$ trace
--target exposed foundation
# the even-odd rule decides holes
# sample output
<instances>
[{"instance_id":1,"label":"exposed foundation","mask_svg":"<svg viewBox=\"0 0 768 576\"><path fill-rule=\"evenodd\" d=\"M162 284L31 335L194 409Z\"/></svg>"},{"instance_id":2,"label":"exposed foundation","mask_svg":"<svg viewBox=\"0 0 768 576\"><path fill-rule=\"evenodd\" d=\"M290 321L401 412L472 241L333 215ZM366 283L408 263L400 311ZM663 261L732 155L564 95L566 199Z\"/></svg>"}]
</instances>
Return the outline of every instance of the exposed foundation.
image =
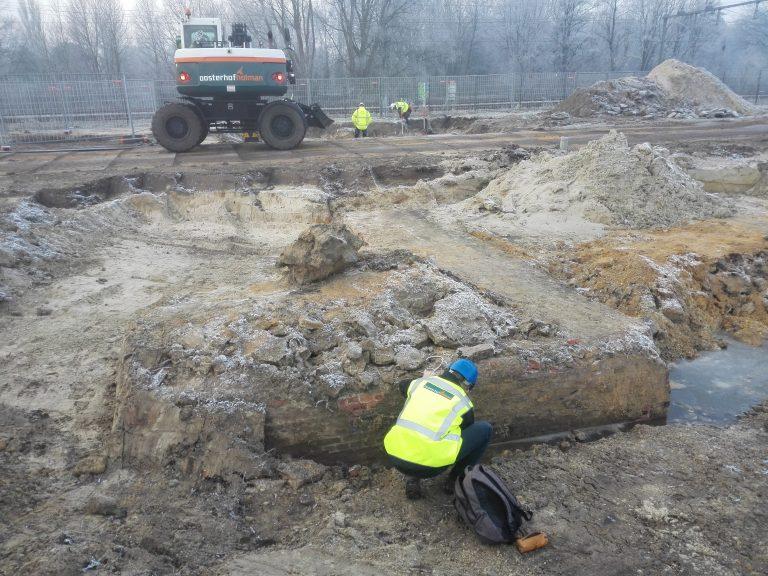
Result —
<instances>
[{"instance_id":1,"label":"exposed foundation","mask_svg":"<svg viewBox=\"0 0 768 576\"><path fill-rule=\"evenodd\" d=\"M357 202L314 187L257 189L258 183L227 191L194 191L172 181L161 194L143 191L124 200L153 229L205 244L237 234L241 262L248 265L247 281L202 287L181 299L171 298L143 311L124 341L118 384L112 455L128 466L144 463L171 465L188 474L216 477L260 475L264 450L331 463L383 461L381 440L402 405L396 383L463 354L478 360L482 382L473 394L479 418L488 419L495 428L494 444L504 446L527 438L589 427L663 418L668 402L667 372L645 327L596 302L590 302L509 251L471 237L462 237L421 217L406 203L400 211L367 210L368 201ZM341 218L367 242L357 265L328 280L298 290L274 266L278 252L310 224ZM453 181L413 190L431 202L450 202L474 192L461 178L458 186ZM375 195L378 204L396 187ZM407 170L399 170L390 177L403 178Z\"/></svg>"}]
</instances>

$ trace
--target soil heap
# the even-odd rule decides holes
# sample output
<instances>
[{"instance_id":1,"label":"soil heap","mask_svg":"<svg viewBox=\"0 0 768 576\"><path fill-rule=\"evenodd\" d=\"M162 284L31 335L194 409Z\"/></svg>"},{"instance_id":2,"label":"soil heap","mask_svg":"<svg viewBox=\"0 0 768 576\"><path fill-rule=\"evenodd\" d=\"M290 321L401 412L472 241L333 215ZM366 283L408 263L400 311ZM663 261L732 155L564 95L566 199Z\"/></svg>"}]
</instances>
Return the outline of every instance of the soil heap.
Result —
<instances>
[{"instance_id":1,"label":"soil heap","mask_svg":"<svg viewBox=\"0 0 768 576\"><path fill-rule=\"evenodd\" d=\"M669 59L658 65L645 77L627 77L599 82L587 88L578 89L558 106L557 110L579 117L592 117L606 115L651 118L663 117L678 118L713 117L734 117L753 114L756 110L754 106L736 94L718 79L707 71L673 59Z\"/></svg>"},{"instance_id":2,"label":"soil heap","mask_svg":"<svg viewBox=\"0 0 768 576\"><path fill-rule=\"evenodd\" d=\"M631 148L623 134L613 131L602 138L591 142L580 150L564 156L542 153L503 172L489 183L487 187L475 196L448 209L452 216L496 234L518 234L522 226L529 233L578 240L598 236L607 224L636 228L651 228L666 227L687 221L732 215L734 210L731 201L706 192L673 161L668 150L645 143Z\"/></svg>"}]
</instances>

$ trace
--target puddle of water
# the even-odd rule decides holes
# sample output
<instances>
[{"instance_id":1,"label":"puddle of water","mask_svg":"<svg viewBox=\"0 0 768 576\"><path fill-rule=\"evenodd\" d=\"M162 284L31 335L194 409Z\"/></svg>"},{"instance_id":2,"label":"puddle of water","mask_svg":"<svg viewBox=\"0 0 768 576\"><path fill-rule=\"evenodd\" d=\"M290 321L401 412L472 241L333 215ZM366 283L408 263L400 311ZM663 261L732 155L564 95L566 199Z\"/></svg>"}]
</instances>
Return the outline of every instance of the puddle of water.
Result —
<instances>
[{"instance_id":1,"label":"puddle of water","mask_svg":"<svg viewBox=\"0 0 768 576\"><path fill-rule=\"evenodd\" d=\"M735 421L737 416L768 397L768 342L759 348L729 340L727 349L705 353L691 361L680 361L670 367L671 402L666 422L689 422L722 425Z\"/></svg>"}]
</instances>

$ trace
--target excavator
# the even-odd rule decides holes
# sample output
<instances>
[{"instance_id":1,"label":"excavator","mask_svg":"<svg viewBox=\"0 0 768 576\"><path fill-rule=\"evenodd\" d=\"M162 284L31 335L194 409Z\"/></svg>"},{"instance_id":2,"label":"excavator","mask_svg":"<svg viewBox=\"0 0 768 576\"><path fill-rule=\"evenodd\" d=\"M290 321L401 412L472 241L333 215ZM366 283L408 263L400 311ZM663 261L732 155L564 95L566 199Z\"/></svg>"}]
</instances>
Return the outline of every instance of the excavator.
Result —
<instances>
[{"instance_id":1,"label":"excavator","mask_svg":"<svg viewBox=\"0 0 768 576\"><path fill-rule=\"evenodd\" d=\"M186 152L201 144L210 133L241 133L246 141L261 140L273 149L288 150L297 147L304 139L308 127L326 128L334 122L316 104L307 105L285 98L289 85L295 83L292 64L283 50L272 48L253 48L246 24L232 24L230 36L223 40L221 19L192 17L187 7L174 57L178 98L161 106L152 117L152 132L158 143L171 152Z\"/></svg>"}]
</instances>

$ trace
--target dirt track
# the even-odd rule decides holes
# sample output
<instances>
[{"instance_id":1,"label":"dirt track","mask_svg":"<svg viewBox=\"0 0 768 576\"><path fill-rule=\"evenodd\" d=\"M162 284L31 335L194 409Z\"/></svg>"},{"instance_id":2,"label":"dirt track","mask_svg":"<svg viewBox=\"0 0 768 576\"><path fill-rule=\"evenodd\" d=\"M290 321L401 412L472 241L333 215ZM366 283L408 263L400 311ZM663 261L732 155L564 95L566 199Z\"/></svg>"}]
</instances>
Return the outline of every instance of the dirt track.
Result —
<instances>
[{"instance_id":1,"label":"dirt track","mask_svg":"<svg viewBox=\"0 0 768 576\"><path fill-rule=\"evenodd\" d=\"M15 153L0 155L0 178L5 177L12 182L36 175L81 172L124 173L139 169L144 170L211 170L213 165L222 170L234 165L273 166L293 165L297 162L319 163L361 159L372 161L383 158L390 160L398 157L467 152L491 149L510 144L525 146L557 146L562 135L568 137L572 145L579 145L609 132L607 127L576 128L543 130L519 130L505 134L416 136L331 140L307 139L299 149L286 152L269 151L264 144L219 144L207 143L191 152L183 154L168 153L158 146L142 146L132 149L89 152ZM646 141L656 144L671 142L679 144L714 141L757 142L768 140L768 118L744 120L711 120L621 127L632 144Z\"/></svg>"}]
</instances>

